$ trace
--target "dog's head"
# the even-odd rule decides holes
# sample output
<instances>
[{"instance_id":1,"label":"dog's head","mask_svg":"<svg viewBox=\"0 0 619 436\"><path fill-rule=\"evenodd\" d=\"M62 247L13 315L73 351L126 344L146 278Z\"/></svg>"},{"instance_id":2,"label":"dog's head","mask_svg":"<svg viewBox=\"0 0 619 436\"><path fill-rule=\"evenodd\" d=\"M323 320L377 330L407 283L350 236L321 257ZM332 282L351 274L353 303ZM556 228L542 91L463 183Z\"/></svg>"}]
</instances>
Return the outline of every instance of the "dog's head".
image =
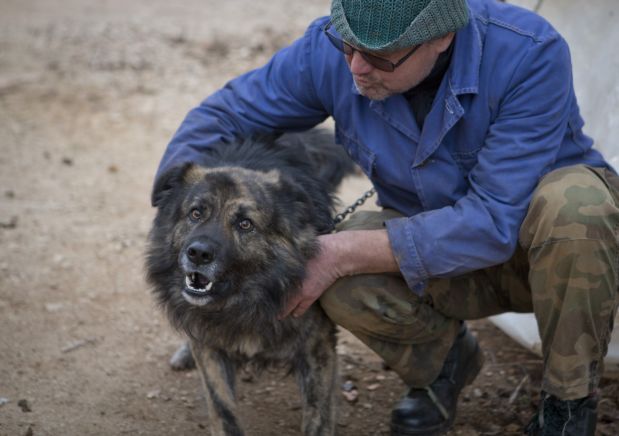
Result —
<instances>
[{"instance_id":1,"label":"dog's head","mask_svg":"<svg viewBox=\"0 0 619 436\"><path fill-rule=\"evenodd\" d=\"M317 207L316 201L303 185L277 170L259 171L236 167L204 168L192 164L171 169L159 178L154 188L152 200L158 211L150 238L148 261L149 278L156 288L166 288L166 295L160 295L161 299L179 305L181 299L194 306L216 309L255 304L272 306L273 311L278 310L287 292L298 286L302 279L305 262L317 252L316 235L331 225L327 206Z\"/></svg>"}]
</instances>

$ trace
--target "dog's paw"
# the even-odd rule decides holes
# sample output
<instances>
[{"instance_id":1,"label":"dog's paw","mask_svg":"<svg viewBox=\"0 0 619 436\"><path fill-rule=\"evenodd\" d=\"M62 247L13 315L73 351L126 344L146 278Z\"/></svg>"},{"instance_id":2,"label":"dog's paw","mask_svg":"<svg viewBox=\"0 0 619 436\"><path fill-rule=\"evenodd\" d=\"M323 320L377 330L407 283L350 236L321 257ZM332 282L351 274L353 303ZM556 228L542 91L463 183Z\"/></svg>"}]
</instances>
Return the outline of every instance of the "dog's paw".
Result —
<instances>
[{"instance_id":1,"label":"dog's paw","mask_svg":"<svg viewBox=\"0 0 619 436\"><path fill-rule=\"evenodd\" d=\"M194 359L190 347L188 343L185 343L179 347L170 359L169 363L172 369L178 371L182 371L194 369L196 368L195 360Z\"/></svg>"}]
</instances>

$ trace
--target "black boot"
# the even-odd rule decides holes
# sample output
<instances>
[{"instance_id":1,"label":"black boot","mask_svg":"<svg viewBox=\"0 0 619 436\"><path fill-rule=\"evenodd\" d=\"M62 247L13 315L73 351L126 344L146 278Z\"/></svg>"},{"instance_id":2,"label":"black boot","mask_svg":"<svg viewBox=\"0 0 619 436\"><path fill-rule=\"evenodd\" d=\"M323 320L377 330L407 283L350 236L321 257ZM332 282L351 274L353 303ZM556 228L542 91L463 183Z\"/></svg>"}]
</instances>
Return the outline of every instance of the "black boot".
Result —
<instances>
[{"instance_id":1,"label":"black boot","mask_svg":"<svg viewBox=\"0 0 619 436\"><path fill-rule=\"evenodd\" d=\"M556 435L567 436L594 436L597 420L597 396L594 394L584 398L575 400L561 400L549 394L542 393L542 398L538 412L525 429L525 434L532 436L552 436Z\"/></svg>"},{"instance_id":2,"label":"black boot","mask_svg":"<svg viewBox=\"0 0 619 436\"><path fill-rule=\"evenodd\" d=\"M453 424L455 417L458 396L463 387L473 381L483 365L483 357L476 340L463 323L460 331L446 358L439 376L431 385L425 388L411 388L407 395L403 398L392 412L391 419L391 436L402 436L421 435L428 436L441 434L447 431Z\"/></svg>"}]
</instances>

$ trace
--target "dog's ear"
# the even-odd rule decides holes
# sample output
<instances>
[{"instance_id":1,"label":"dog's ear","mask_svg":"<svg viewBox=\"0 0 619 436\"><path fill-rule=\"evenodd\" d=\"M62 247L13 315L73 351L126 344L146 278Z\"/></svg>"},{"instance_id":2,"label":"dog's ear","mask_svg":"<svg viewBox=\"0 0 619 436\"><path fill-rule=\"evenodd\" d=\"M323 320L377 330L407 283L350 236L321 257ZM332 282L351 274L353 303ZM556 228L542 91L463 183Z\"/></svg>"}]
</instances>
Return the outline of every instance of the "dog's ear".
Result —
<instances>
[{"instance_id":1,"label":"dog's ear","mask_svg":"<svg viewBox=\"0 0 619 436\"><path fill-rule=\"evenodd\" d=\"M315 228L319 234L323 234L331 232L334 226L331 214L331 209L330 205L331 199L325 190L320 190L313 184L304 183L303 179L297 178L296 180L283 177L277 190L277 196L283 204L287 205L285 212L281 212L292 217L291 222L302 227L309 225Z\"/></svg>"},{"instance_id":2,"label":"dog's ear","mask_svg":"<svg viewBox=\"0 0 619 436\"><path fill-rule=\"evenodd\" d=\"M151 195L151 203L153 207L161 207L173 191L184 184L185 174L195 165L191 163L185 163L183 164L172 167L164 172L156 178Z\"/></svg>"}]
</instances>

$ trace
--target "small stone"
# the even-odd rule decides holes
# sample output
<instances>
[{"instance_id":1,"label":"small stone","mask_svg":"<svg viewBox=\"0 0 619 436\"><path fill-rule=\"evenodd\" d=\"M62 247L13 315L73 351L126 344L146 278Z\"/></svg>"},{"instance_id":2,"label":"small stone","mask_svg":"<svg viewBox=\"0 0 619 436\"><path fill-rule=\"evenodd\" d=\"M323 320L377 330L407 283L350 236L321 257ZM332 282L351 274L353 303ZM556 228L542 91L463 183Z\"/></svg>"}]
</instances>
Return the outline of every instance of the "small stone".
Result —
<instances>
[{"instance_id":1,"label":"small stone","mask_svg":"<svg viewBox=\"0 0 619 436\"><path fill-rule=\"evenodd\" d=\"M159 397L161 392L160 388L147 393L146 397L149 399L154 399Z\"/></svg>"},{"instance_id":2,"label":"small stone","mask_svg":"<svg viewBox=\"0 0 619 436\"><path fill-rule=\"evenodd\" d=\"M350 391L342 391L343 395L347 402L354 403L358 400L359 395L358 390L354 389Z\"/></svg>"},{"instance_id":3,"label":"small stone","mask_svg":"<svg viewBox=\"0 0 619 436\"><path fill-rule=\"evenodd\" d=\"M349 392L356 389L356 387L352 380L347 380L347 381L343 383L341 387L343 391L348 392Z\"/></svg>"},{"instance_id":4,"label":"small stone","mask_svg":"<svg viewBox=\"0 0 619 436\"><path fill-rule=\"evenodd\" d=\"M118 167L116 165L112 164L113 165L109 165L107 169L108 172L113 174L118 173Z\"/></svg>"},{"instance_id":5,"label":"small stone","mask_svg":"<svg viewBox=\"0 0 619 436\"><path fill-rule=\"evenodd\" d=\"M18 218L17 216L13 216L7 221L1 221L0 224L0 228L5 229L14 229L17 227L18 223Z\"/></svg>"},{"instance_id":6,"label":"small stone","mask_svg":"<svg viewBox=\"0 0 619 436\"><path fill-rule=\"evenodd\" d=\"M28 412L32 412L32 410L27 400L25 399L20 399L17 404L23 412L27 413Z\"/></svg>"},{"instance_id":7,"label":"small stone","mask_svg":"<svg viewBox=\"0 0 619 436\"><path fill-rule=\"evenodd\" d=\"M520 426L516 424L512 423L508 425L507 425L505 429L506 432L515 433L520 431Z\"/></svg>"},{"instance_id":8,"label":"small stone","mask_svg":"<svg viewBox=\"0 0 619 436\"><path fill-rule=\"evenodd\" d=\"M96 342L96 338L92 337L90 338L82 339L73 341L68 343L61 350L62 353L66 353L71 352L80 348L86 345L95 344Z\"/></svg>"},{"instance_id":9,"label":"small stone","mask_svg":"<svg viewBox=\"0 0 619 436\"><path fill-rule=\"evenodd\" d=\"M25 436L33 436L34 434L33 430L32 425L30 425L24 435Z\"/></svg>"},{"instance_id":10,"label":"small stone","mask_svg":"<svg viewBox=\"0 0 619 436\"><path fill-rule=\"evenodd\" d=\"M10 400L9 399L4 397L0 397L0 406L2 406L10 402Z\"/></svg>"},{"instance_id":11,"label":"small stone","mask_svg":"<svg viewBox=\"0 0 619 436\"><path fill-rule=\"evenodd\" d=\"M243 372L240 378L241 378L241 381L246 383L250 383L254 382L254 378L253 374L247 372Z\"/></svg>"},{"instance_id":12,"label":"small stone","mask_svg":"<svg viewBox=\"0 0 619 436\"><path fill-rule=\"evenodd\" d=\"M489 423L491 424L488 424L488 433L493 434L505 434L503 433L504 429L501 426L493 423Z\"/></svg>"},{"instance_id":13,"label":"small stone","mask_svg":"<svg viewBox=\"0 0 619 436\"><path fill-rule=\"evenodd\" d=\"M374 383L367 386L367 390L372 391L373 391L379 388L382 385L379 383Z\"/></svg>"},{"instance_id":14,"label":"small stone","mask_svg":"<svg viewBox=\"0 0 619 436\"><path fill-rule=\"evenodd\" d=\"M386 378L386 376L382 374L377 374L375 378L376 378L377 381L384 381Z\"/></svg>"},{"instance_id":15,"label":"small stone","mask_svg":"<svg viewBox=\"0 0 619 436\"><path fill-rule=\"evenodd\" d=\"M475 398L481 398L483 396L483 392L478 388L476 388L473 390L473 394Z\"/></svg>"},{"instance_id":16,"label":"small stone","mask_svg":"<svg viewBox=\"0 0 619 436\"><path fill-rule=\"evenodd\" d=\"M71 158L67 157L63 157L61 160L62 164L66 165L67 166L72 166L74 162L73 161Z\"/></svg>"},{"instance_id":17,"label":"small stone","mask_svg":"<svg viewBox=\"0 0 619 436\"><path fill-rule=\"evenodd\" d=\"M46 303L45 306L46 311L51 312L57 312L61 310L64 306L63 303Z\"/></svg>"}]
</instances>

